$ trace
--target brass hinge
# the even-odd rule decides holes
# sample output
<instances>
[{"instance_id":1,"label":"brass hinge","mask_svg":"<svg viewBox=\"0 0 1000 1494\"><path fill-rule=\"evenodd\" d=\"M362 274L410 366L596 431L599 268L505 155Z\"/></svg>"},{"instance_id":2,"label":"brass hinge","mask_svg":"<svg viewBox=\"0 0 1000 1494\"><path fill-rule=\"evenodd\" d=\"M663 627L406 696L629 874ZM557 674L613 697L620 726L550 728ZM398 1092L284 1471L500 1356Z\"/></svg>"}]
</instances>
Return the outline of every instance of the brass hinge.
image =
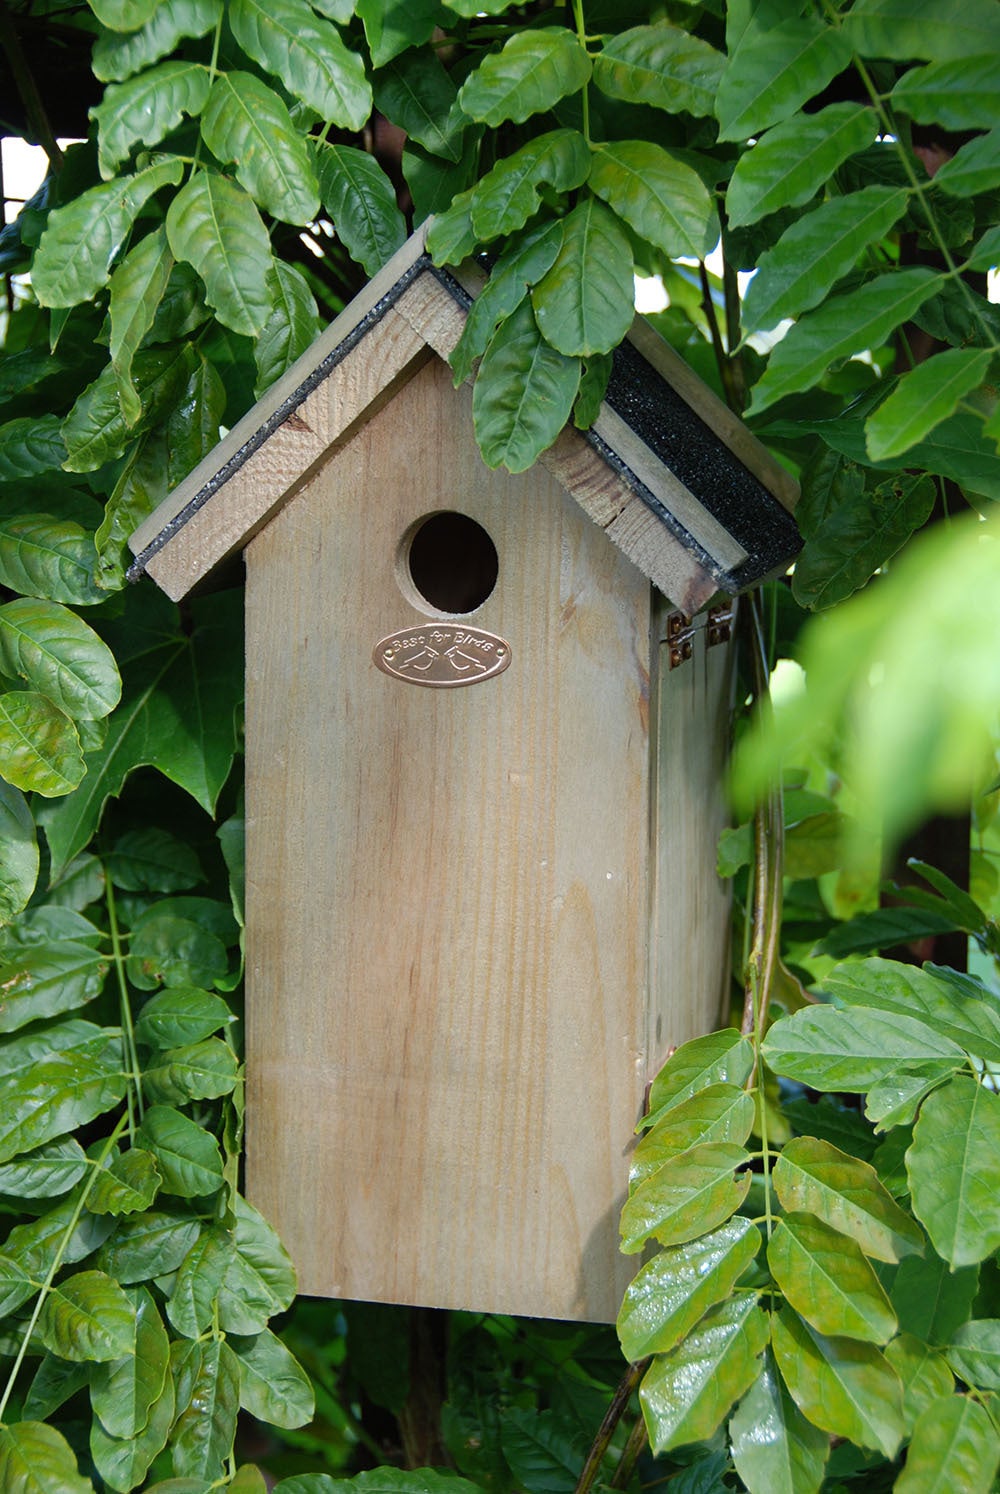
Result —
<instances>
[{"instance_id":1,"label":"brass hinge","mask_svg":"<svg viewBox=\"0 0 1000 1494\"><path fill-rule=\"evenodd\" d=\"M692 658L694 635L693 619L682 612L673 612L668 615L666 625L666 638L669 650L669 668L673 670Z\"/></svg>"},{"instance_id":2,"label":"brass hinge","mask_svg":"<svg viewBox=\"0 0 1000 1494\"><path fill-rule=\"evenodd\" d=\"M673 670L692 658L696 632L704 630L706 637L706 646L710 647L730 642L734 617L734 604L724 603L710 609L707 615L695 619L680 611L671 612L666 619L666 639L669 655L669 669Z\"/></svg>"},{"instance_id":3,"label":"brass hinge","mask_svg":"<svg viewBox=\"0 0 1000 1494\"><path fill-rule=\"evenodd\" d=\"M709 647L729 642L731 638L734 619L734 606L731 602L719 605L709 610L707 617L707 643Z\"/></svg>"}]
</instances>

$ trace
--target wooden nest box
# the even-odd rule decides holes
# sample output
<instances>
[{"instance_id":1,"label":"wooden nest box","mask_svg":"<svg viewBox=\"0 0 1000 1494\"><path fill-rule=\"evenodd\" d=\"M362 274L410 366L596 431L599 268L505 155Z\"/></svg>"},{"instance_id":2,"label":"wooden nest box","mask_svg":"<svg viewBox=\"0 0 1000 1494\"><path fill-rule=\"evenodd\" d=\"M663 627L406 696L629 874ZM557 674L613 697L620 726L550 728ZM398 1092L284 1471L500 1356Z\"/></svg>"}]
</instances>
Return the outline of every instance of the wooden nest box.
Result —
<instances>
[{"instance_id":1,"label":"wooden nest box","mask_svg":"<svg viewBox=\"0 0 1000 1494\"><path fill-rule=\"evenodd\" d=\"M464 322L470 296L457 279L432 267L418 234L132 538L137 566L177 600L238 549L245 553L247 633L247 1184L249 1196L282 1233L308 1294L581 1319L612 1319L636 1263L617 1254L617 1215L625 1193L629 1145L648 1081L672 1048L716 1024L728 979L727 895L715 872L730 689L728 604L694 618L719 593L732 594L785 565L797 549L793 482L658 337L640 322L617 356L608 395L592 433L568 429L530 472L488 471L474 441L469 387L454 389L446 361Z\"/></svg>"}]
</instances>

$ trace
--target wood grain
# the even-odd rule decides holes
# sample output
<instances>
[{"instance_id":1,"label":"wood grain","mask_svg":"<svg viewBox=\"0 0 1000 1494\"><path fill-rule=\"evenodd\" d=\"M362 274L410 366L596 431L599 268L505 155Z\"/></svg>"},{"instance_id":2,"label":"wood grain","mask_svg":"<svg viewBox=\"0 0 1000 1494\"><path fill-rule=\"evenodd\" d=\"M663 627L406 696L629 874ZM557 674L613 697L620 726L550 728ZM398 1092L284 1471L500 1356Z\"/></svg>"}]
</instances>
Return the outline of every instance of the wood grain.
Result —
<instances>
[{"instance_id":1,"label":"wood grain","mask_svg":"<svg viewBox=\"0 0 1000 1494\"><path fill-rule=\"evenodd\" d=\"M730 981L729 913L731 884L716 874L716 848L721 830L731 822L724 787L730 732L735 656L733 644L708 645L703 618L694 630L692 658L673 670L669 666L669 647L665 641L658 644L654 696L651 928L650 932L651 996L646 1044L650 1078L674 1048L725 1021ZM660 602L656 612L661 624L670 610Z\"/></svg>"},{"instance_id":2,"label":"wood grain","mask_svg":"<svg viewBox=\"0 0 1000 1494\"><path fill-rule=\"evenodd\" d=\"M304 1292L560 1317L611 1319L634 1264L616 1254L617 1218L646 1077L649 801L649 585L544 471L513 478L484 468L471 433L467 390L453 391L446 368L429 362L248 547L248 1192L289 1243ZM465 690L419 690L377 672L369 660L375 640L406 624L434 625L405 598L397 573L401 537L421 514L453 506L484 524L499 550L500 581L473 621L510 641L514 659L505 674ZM679 1011L678 1030L698 1020Z\"/></svg>"}]
</instances>

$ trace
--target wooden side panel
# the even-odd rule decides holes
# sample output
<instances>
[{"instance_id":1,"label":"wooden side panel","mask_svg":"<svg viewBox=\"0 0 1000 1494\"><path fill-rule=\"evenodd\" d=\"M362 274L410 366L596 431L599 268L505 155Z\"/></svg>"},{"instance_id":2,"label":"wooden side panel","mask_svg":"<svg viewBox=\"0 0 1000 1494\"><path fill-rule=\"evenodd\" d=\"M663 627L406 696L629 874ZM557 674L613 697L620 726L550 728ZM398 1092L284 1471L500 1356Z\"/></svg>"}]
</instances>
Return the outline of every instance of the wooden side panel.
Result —
<instances>
[{"instance_id":1,"label":"wooden side panel","mask_svg":"<svg viewBox=\"0 0 1000 1494\"><path fill-rule=\"evenodd\" d=\"M716 850L719 834L730 821L723 788L731 709L733 656L731 644L707 645L707 630L703 625L694 631L692 658L671 671L668 645L661 644L653 692L657 773L653 794L653 860L650 1022L647 1038L648 1078L652 1078L673 1049L719 1025L724 1018L730 978L729 915L730 884L716 875Z\"/></svg>"},{"instance_id":2,"label":"wooden side panel","mask_svg":"<svg viewBox=\"0 0 1000 1494\"><path fill-rule=\"evenodd\" d=\"M288 1243L307 1293L569 1318L612 1319L635 1264L617 1254L617 1214L625 1192L628 1148L644 1090L648 960L649 584L544 470L513 478L484 468L472 437L468 390L453 391L448 370L434 359L285 507L248 547L248 1190ZM504 674L464 689L429 690L390 679L370 663L374 643L399 627L434 628L434 618L411 604L397 579L401 538L421 515L455 507L488 530L499 553L499 583L470 621L508 640L513 660Z\"/></svg>"}]
</instances>

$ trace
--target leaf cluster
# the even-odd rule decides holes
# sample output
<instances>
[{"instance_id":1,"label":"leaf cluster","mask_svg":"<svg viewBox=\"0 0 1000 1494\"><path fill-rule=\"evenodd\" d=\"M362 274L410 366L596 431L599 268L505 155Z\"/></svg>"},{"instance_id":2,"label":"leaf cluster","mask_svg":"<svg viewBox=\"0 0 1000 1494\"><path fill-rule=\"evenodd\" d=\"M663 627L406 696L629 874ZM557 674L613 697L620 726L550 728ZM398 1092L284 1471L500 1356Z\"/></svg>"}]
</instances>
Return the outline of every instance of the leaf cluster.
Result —
<instances>
[{"instance_id":1,"label":"leaf cluster","mask_svg":"<svg viewBox=\"0 0 1000 1494\"><path fill-rule=\"evenodd\" d=\"M225 592L176 610L142 586L124 595L127 537L311 343L321 323L432 214L428 251L479 289L452 361L456 385L471 379L474 427L487 464L526 470L569 422L592 424L633 313L633 274L659 273L670 301L656 325L801 479L804 549L783 607L830 612L831 630L802 634L810 686L782 743L798 762L829 746L830 721L868 724L860 753L832 751L826 764L897 827L928 801L967 797L996 701L995 627L963 634L964 600L998 595L986 512L997 492L996 319L983 279L998 260L998 22L993 0L857 0L836 8L768 0L515 6L504 0L92 0L83 26L103 90L86 143L70 148L0 243L9 290L0 373L0 895L5 1103L0 1135L0 1204L12 1223L0 1262L7 1388L0 1417L0 1487L262 1491L264 1475L233 1457L237 1410L280 1427L314 1464L365 1438L351 1411L357 1398L400 1414L408 1393L406 1333L372 1309L342 1309L324 1344L295 1317L287 1334L309 1375L267 1323L291 1304L295 1281L279 1241L237 1192L243 1090L237 1036L242 829L232 771L240 743L239 601ZM996 1022L992 995L979 983L870 957L898 940L962 928L995 955L997 928L982 906L926 867L900 908L859 911L842 847L854 820L818 776L785 781L786 948L773 991L786 1010L764 1041L727 1032L679 1050L655 1084L622 1221L627 1251L655 1250L628 1292L618 1328L628 1358L652 1356L639 1399L660 1464L633 1474L622 1433L585 1477L627 1488L670 1474L674 1490L872 1487L989 1489L997 1462ZM572 1494L615 1377L590 1330L455 1320L441 1432L457 1476L381 1468L356 1480L398 1494ZM895 559L943 502L972 509L977 529ZM754 852L749 824L724 839L721 868L741 880ZM338 1473L291 1472L281 1494L345 1494ZM310 1413L319 1386L327 1432L300 1430ZM774 776L770 747L746 773L756 783ZM387 125L405 140L397 161L383 148ZM914 643L893 621L903 595Z\"/></svg>"}]
</instances>

